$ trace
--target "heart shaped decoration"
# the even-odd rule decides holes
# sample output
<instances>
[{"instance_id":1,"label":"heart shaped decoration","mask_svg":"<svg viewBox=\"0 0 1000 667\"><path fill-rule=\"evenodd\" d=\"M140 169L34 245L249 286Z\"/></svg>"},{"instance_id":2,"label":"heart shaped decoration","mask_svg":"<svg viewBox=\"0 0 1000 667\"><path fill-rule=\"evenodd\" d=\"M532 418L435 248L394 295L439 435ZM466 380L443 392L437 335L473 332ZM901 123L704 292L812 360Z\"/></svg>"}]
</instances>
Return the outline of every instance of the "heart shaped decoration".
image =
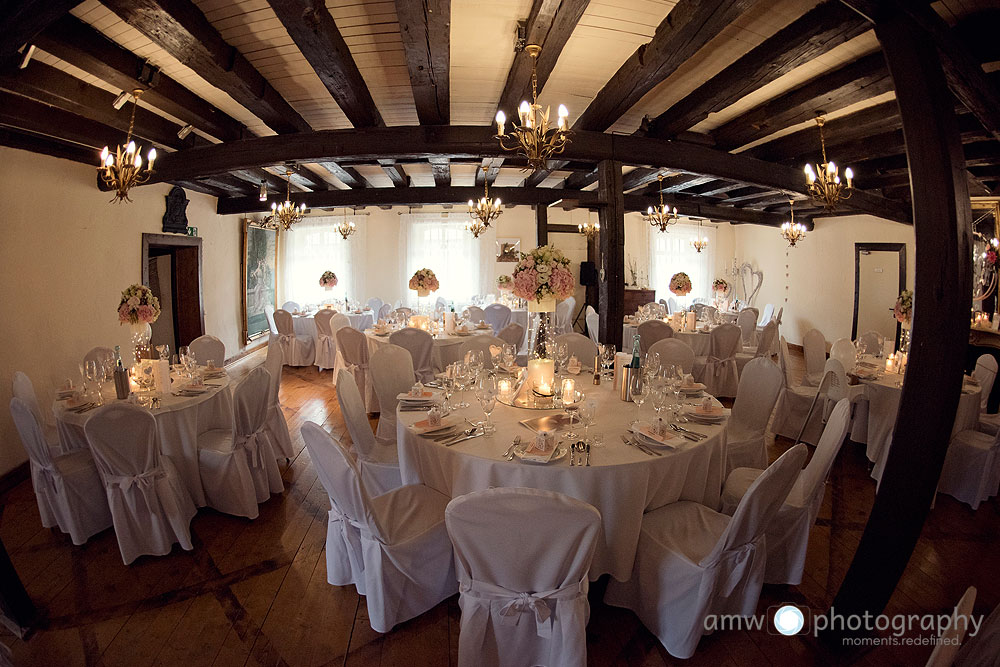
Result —
<instances>
[{"instance_id":1,"label":"heart shaped decoration","mask_svg":"<svg viewBox=\"0 0 1000 667\"><path fill-rule=\"evenodd\" d=\"M751 264L748 262L741 265L738 272L741 279L743 300L748 306L754 306L754 300L762 285L763 279L763 272L760 270L754 270Z\"/></svg>"}]
</instances>

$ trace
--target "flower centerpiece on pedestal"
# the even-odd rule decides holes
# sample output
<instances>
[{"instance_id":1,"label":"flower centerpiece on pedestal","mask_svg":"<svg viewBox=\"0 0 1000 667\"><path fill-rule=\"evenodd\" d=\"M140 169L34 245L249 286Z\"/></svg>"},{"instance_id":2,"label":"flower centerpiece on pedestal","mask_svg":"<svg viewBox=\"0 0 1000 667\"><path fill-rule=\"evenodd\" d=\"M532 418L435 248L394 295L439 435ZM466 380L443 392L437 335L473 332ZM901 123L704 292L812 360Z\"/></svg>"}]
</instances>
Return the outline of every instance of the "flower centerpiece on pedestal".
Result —
<instances>
[{"instance_id":1,"label":"flower centerpiece on pedestal","mask_svg":"<svg viewBox=\"0 0 1000 667\"><path fill-rule=\"evenodd\" d=\"M319 280L319 285L329 292L338 284L338 279L334 272L328 270L323 272Z\"/></svg>"},{"instance_id":2,"label":"flower centerpiece on pedestal","mask_svg":"<svg viewBox=\"0 0 1000 667\"><path fill-rule=\"evenodd\" d=\"M910 328L912 316L913 304L913 292L910 290L903 290L899 295L894 306L893 312L896 319L901 325L901 331L899 349L903 353L908 354L910 346Z\"/></svg>"},{"instance_id":3,"label":"flower centerpiece on pedestal","mask_svg":"<svg viewBox=\"0 0 1000 667\"><path fill-rule=\"evenodd\" d=\"M683 272L677 272L671 278L669 284L669 290L674 294L678 296L685 296L692 291L692 284L688 275Z\"/></svg>"},{"instance_id":4,"label":"flower centerpiece on pedestal","mask_svg":"<svg viewBox=\"0 0 1000 667\"><path fill-rule=\"evenodd\" d=\"M418 297L426 297L432 292L438 290L440 285L433 271L427 268L423 268L416 271L409 281L408 285L409 289L417 291Z\"/></svg>"},{"instance_id":5,"label":"flower centerpiece on pedestal","mask_svg":"<svg viewBox=\"0 0 1000 667\"><path fill-rule=\"evenodd\" d=\"M150 288L140 284L132 284L123 291L118 309L119 324L128 324L131 328L131 339L134 345L148 345L152 333L150 325L157 320L161 312L159 301Z\"/></svg>"},{"instance_id":6,"label":"flower centerpiece on pedestal","mask_svg":"<svg viewBox=\"0 0 1000 667\"><path fill-rule=\"evenodd\" d=\"M512 291L513 287L513 280L511 276L505 275L499 275L496 282L497 288L500 292L508 292Z\"/></svg>"},{"instance_id":7,"label":"flower centerpiece on pedestal","mask_svg":"<svg viewBox=\"0 0 1000 667\"><path fill-rule=\"evenodd\" d=\"M728 293L729 289L729 285L727 281L721 278L717 278L713 281L712 288L714 293L721 297Z\"/></svg>"}]
</instances>

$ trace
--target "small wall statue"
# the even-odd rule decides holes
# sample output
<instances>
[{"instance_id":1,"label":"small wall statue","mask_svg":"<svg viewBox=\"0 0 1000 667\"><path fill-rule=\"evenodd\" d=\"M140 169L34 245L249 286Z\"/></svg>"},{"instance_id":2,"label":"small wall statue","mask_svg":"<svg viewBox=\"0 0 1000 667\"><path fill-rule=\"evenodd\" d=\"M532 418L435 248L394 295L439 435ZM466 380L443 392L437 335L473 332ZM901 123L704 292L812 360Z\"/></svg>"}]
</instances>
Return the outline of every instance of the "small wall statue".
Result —
<instances>
[{"instance_id":1,"label":"small wall statue","mask_svg":"<svg viewBox=\"0 0 1000 667\"><path fill-rule=\"evenodd\" d=\"M188 229L186 213L186 209L188 202L184 189L178 186L174 186L166 197L166 209L162 219L162 231L166 233L171 233L186 234Z\"/></svg>"}]
</instances>

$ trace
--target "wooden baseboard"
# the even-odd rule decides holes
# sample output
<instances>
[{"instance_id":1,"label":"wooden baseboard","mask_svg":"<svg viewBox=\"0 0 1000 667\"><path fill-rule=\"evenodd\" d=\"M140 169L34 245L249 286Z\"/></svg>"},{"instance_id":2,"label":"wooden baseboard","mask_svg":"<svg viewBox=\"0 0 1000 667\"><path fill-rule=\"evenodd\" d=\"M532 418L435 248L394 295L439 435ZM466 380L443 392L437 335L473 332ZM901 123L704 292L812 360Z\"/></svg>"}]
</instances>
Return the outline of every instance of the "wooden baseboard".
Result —
<instances>
[{"instance_id":1,"label":"wooden baseboard","mask_svg":"<svg viewBox=\"0 0 1000 667\"><path fill-rule=\"evenodd\" d=\"M804 353L804 349L801 345L789 343L787 344L790 351L794 350L800 353Z\"/></svg>"},{"instance_id":2,"label":"wooden baseboard","mask_svg":"<svg viewBox=\"0 0 1000 667\"><path fill-rule=\"evenodd\" d=\"M25 461L0 477L0 499L13 488L30 477L30 465L28 461Z\"/></svg>"},{"instance_id":3,"label":"wooden baseboard","mask_svg":"<svg viewBox=\"0 0 1000 667\"><path fill-rule=\"evenodd\" d=\"M224 365L226 366L230 365L251 354L266 347L269 341L266 339L251 347L244 348L241 352L234 356L225 360Z\"/></svg>"}]
</instances>

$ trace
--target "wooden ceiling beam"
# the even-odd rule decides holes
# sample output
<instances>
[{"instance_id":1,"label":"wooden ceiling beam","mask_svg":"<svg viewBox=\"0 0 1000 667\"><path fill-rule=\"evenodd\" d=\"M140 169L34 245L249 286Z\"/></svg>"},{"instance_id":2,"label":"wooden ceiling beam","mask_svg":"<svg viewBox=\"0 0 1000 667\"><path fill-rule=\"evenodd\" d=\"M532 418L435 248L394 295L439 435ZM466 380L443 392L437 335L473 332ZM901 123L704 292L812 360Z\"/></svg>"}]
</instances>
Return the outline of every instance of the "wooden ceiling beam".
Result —
<instances>
[{"instance_id":1,"label":"wooden ceiling beam","mask_svg":"<svg viewBox=\"0 0 1000 667\"><path fill-rule=\"evenodd\" d=\"M228 94L279 134L310 131L309 125L284 99L241 53L225 41L197 6L190 0L106 0L102 3L130 25L215 87Z\"/></svg>"},{"instance_id":2,"label":"wooden ceiling beam","mask_svg":"<svg viewBox=\"0 0 1000 667\"><path fill-rule=\"evenodd\" d=\"M402 166L398 164L393 160L389 159L379 159L378 163L392 182L394 187L398 188L409 187L408 178Z\"/></svg>"},{"instance_id":3,"label":"wooden ceiling beam","mask_svg":"<svg viewBox=\"0 0 1000 667\"><path fill-rule=\"evenodd\" d=\"M849 106L892 90L892 82L885 65L881 52L876 52L806 82L781 95L765 102L724 124L711 132L719 148L731 150L763 138L775 132L815 118L819 112L832 113Z\"/></svg>"},{"instance_id":4,"label":"wooden ceiling beam","mask_svg":"<svg viewBox=\"0 0 1000 667\"><path fill-rule=\"evenodd\" d=\"M597 182L598 178L598 171L596 167L585 171L580 171L573 174L565 180L564 185L565 189L581 189Z\"/></svg>"},{"instance_id":5,"label":"wooden ceiling beam","mask_svg":"<svg viewBox=\"0 0 1000 667\"><path fill-rule=\"evenodd\" d=\"M33 42L34 37L48 26L79 4L79 0L5 0L0 6L0 26L4 27L4 37L0 46L0 65L12 59L22 46Z\"/></svg>"},{"instance_id":6,"label":"wooden ceiling beam","mask_svg":"<svg viewBox=\"0 0 1000 667\"><path fill-rule=\"evenodd\" d=\"M680 0L659 25L651 41L639 47L615 73L573 125L573 129L603 132L609 128L647 93L673 73L680 66L755 3L751 0Z\"/></svg>"},{"instance_id":7,"label":"wooden ceiling beam","mask_svg":"<svg viewBox=\"0 0 1000 667\"><path fill-rule=\"evenodd\" d=\"M216 138L225 141L251 136L244 125L210 104L141 58L111 41L98 31L71 15L65 15L34 38L34 43L43 50L124 91L144 89L142 100Z\"/></svg>"},{"instance_id":8,"label":"wooden ceiling beam","mask_svg":"<svg viewBox=\"0 0 1000 667\"><path fill-rule=\"evenodd\" d=\"M96 171L98 160L98 152L104 145L113 146L125 137L120 130L57 108L11 93L0 91L0 125L89 147L93 150L93 163ZM188 177L168 178L160 179L165 181L193 179L195 175Z\"/></svg>"},{"instance_id":9,"label":"wooden ceiling beam","mask_svg":"<svg viewBox=\"0 0 1000 667\"><path fill-rule=\"evenodd\" d=\"M487 167L486 173L481 169L477 169L475 182L477 186L482 186L486 181L492 186L495 181L504 162L504 158L498 157L493 158L485 158L481 160L481 166Z\"/></svg>"},{"instance_id":10,"label":"wooden ceiling beam","mask_svg":"<svg viewBox=\"0 0 1000 667\"><path fill-rule=\"evenodd\" d=\"M688 189L703 185L715 180L712 176L690 175L682 175L664 179L662 189L659 190L665 193L676 193L684 191L686 193ZM654 184L652 188L659 188L659 184Z\"/></svg>"},{"instance_id":11,"label":"wooden ceiling beam","mask_svg":"<svg viewBox=\"0 0 1000 667\"><path fill-rule=\"evenodd\" d=\"M451 185L451 172L449 158L434 157L429 160L431 165L432 173L436 187L445 187ZM483 173L480 169L479 173Z\"/></svg>"},{"instance_id":12,"label":"wooden ceiling beam","mask_svg":"<svg viewBox=\"0 0 1000 667\"><path fill-rule=\"evenodd\" d=\"M395 5L397 17L404 47L411 86L419 122L425 125L446 125L450 123L450 20L451 0L396 0Z\"/></svg>"},{"instance_id":13,"label":"wooden ceiling beam","mask_svg":"<svg viewBox=\"0 0 1000 667\"><path fill-rule=\"evenodd\" d=\"M526 43L542 46L536 66L539 94L544 87L564 47L589 4L589 0L533 0L526 26ZM517 109L521 101L531 99L531 58L524 50L515 53L504 87L498 102L498 109L503 110L509 118L515 118Z\"/></svg>"},{"instance_id":14,"label":"wooden ceiling beam","mask_svg":"<svg viewBox=\"0 0 1000 667\"><path fill-rule=\"evenodd\" d=\"M327 160L325 161L321 160L316 162L350 188L365 188L370 187L369 183L357 170L350 166L343 166L335 162Z\"/></svg>"},{"instance_id":15,"label":"wooden ceiling beam","mask_svg":"<svg viewBox=\"0 0 1000 667\"><path fill-rule=\"evenodd\" d=\"M659 138L669 138L694 126L710 114L721 110L783 75L869 30L871 25L862 17L836 0L827 0L786 26L754 48L658 116L650 124L647 135Z\"/></svg>"},{"instance_id":16,"label":"wooden ceiling beam","mask_svg":"<svg viewBox=\"0 0 1000 667\"><path fill-rule=\"evenodd\" d=\"M77 144L65 142L54 138L41 136L31 133L3 127L0 131L0 145L69 160L96 167L95 153L93 149Z\"/></svg>"},{"instance_id":17,"label":"wooden ceiling beam","mask_svg":"<svg viewBox=\"0 0 1000 667\"><path fill-rule=\"evenodd\" d=\"M658 176L664 170L652 168L638 167L623 175L622 181L623 185L623 191L627 193L629 191L644 187L657 181Z\"/></svg>"},{"instance_id":18,"label":"wooden ceiling beam","mask_svg":"<svg viewBox=\"0 0 1000 667\"><path fill-rule=\"evenodd\" d=\"M254 168L256 169L236 170L231 173L233 176L253 185L258 189L262 180L266 182L269 193L285 192L285 183L283 179L262 168Z\"/></svg>"},{"instance_id":19,"label":"wooden ceiling beam","mask_svg":"<svg viewBox=\"0 0 1000 667\"><path fill-rule=\"evenodd\" d=\"M698 189L698 194L705 197L722 195L730 191L740 189L744 185L741 183L735 183L723 180L714 180L705 184Z\"/></svg>"}]
</instances>

